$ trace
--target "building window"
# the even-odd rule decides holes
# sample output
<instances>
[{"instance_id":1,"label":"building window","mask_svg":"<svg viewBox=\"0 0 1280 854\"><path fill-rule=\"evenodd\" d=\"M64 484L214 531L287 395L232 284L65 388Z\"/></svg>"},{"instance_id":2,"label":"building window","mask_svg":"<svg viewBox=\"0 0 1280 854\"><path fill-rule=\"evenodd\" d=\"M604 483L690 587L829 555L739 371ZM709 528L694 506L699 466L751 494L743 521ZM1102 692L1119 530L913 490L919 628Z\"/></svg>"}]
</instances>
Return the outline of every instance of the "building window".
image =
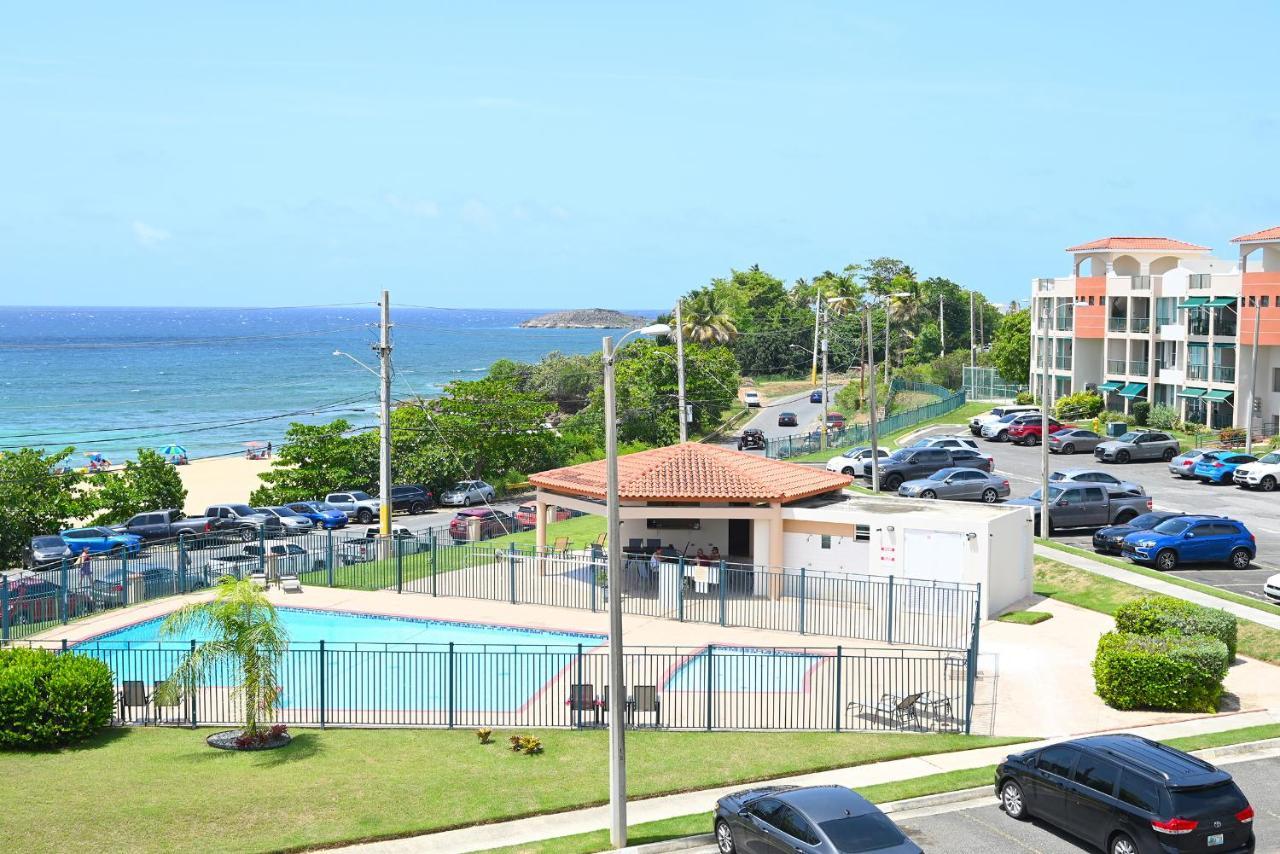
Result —
<instances>
[{"instance_id":1,"label":"building window","mask_svg":"<svg viewBox=\"0 0 1280 854\"><path fill-rule=\"evenodd\" d=\"M1260 307L1265 308L1269 307L1269 296L1264 295L1260 297Z\"/></svg>"},{"instance_id":2,"label":"building window","mask_svg":"<svg viewBox=\"0 0 1280 854\"><path fill-rule=\"evenodd\" d=\"M831 541L832 539L830 535L821 535L821 548L828 550L831 548Z\"/></svg>"},{"instance_id":3,"label":"building window","mask_svg":"<svg viewBox=\"0 0 1280 854\"><path fill-rule=\"evenodd\" d=\"M1273 392L1280 392L1280 368L1273 368Z\"/></svg>"},{"instance_id":4,"label":"building window","mask_svg":"<svg viewBox=\"0 0 1280 854\"><path fill-rule=\"evenodd\" d=\"M855 542L865 542L870 540L870 525L858 524L855 527Z\"/></svg>"}]
</instances>

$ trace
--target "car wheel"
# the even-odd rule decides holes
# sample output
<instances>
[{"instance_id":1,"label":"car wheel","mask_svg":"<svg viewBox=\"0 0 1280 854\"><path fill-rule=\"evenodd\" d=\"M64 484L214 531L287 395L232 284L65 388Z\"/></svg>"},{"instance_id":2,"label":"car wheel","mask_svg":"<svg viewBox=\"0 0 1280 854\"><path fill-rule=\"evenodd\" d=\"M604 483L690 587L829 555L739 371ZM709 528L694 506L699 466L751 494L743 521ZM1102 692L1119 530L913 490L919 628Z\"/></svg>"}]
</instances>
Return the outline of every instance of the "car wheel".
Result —
<instances>
[{"instance_id":1,"label":"car wheel","mask_svg":"<svg viewBox=\"0 0 1280 854\"><path fill-rule=\"evenodd\" d=\"M1275 490L1277 484L1276 479L1272 476L1268 475L1262 479L1259 485L1261 490L1265 492L1270 492Z\"/></svg>"},{"instance_id":2,"label":"car wheel","mask_svg":"<svg viewBox=\"0 0 1280 854\"><path fill-rule=\"evenodd\" d=\"M981 499L983 502L988 504L995 503L998 499L998 494L996 490L992 488L987 488L982 492Z\"/></svg>"},{"instance_id":3,"label":"car wheel","mask_svg":"<svg viewBox=\"0 0 1280 854\"><path fill-rule=\"evenodd\" d=\"M903 478L899 475L891 474L882 481L882 488L891 491L896 491L903 481Z\"/></svg>"},{"instance_id":4,"label":"car wheel","mask_svg":"<svg viewBox=\"0 0 1280 854\"><path fill-rule=\"evenodd\" d=\"M936 499L936 492L932 490L923 490L919 496L922 499Z\"/></svg>"},{"instance_id":5,"label":"car wheel","mask_svg":"<svg viewBox=\"0 0 1280 854\"><path fill-rule=\"evenodd\" d=\"M1166 448L1162 453L1161 459L1166 463L1172 460L1176 456L1176 452L1171 448Z\"/></svg>"},{"instance_id":6,"label":"car wheel","mask_svg":"<svg viewBox=\"0 0 1280 854\"><path fill-rule=\"evenodd\" d=\"M1130 460L1130 455L1128 451L1120 450L1115 454L1115 462L1122 464L1127 464Z\"/></svg>"},{"instance_id":7,"label":"car wheel","mask_svg":"<svg viewBox=\"0 0 1280 854\"><path fill-rule=\"evenodd\" d=\"M1109 854L1139 854L1139 850L1134 842L1127 834L1119 833L1112 839L1108 849Z\"/></svg>"},{"instance_id":8,"label":"car wheel","mask_svg":"<svg viewBox=\"0 0 1280 854\"><path fill-rule=\"evenodd\" d=\"M1039 444L1039 436L1035 434L1029 434L1026 440L1026 444L1030 446L1035 446Z\"/></svg>"},{"instance_id":9,"label":"car wheel","mask_svg":"<svg viewBox=\"0 0 1280 854\"><path fill-rule=\"evenodd\" d=\"M997 442L1004 442L1008 440L1008 430L1001 430L995 438Z\"/></svg>"},{"instance_id":10,"label":"car wheel","mask_svg":"<svg viewBox=\"0 0 1280 854\"><path fill-rule=\"evenodd\" d=\"M427 512L427 505L423 502L415 502L410 507L409 511L411 515L419 515Z\"/></svg>"},{"instance_id":11,"label":"car wheel","mask_svg":"<svg viewBox=\"0 0 1280 854\"><path fill-rule=\"evenodd\" d=\"M255 533L251 528L245 527L240 529L239 535L242 542L252 542L256 537Z\"/></svg>"},{"instance_id":12,"label":"car wheel","mask_svg":"<svg viewBox=\"0 0 1280 854\"><path fill-rule=\"evenodd\" d=\"M852 477L855 476L855 470L851 467L846 466L840 471L843 475Z\"/></svg>"},{"instance_id":13,"label":"car wheel","mask_svg":"<svg viewBox=\"0 0 1280 854\"><path fill-rule=\"evenodd\" d=\"M357 513L357 521L361 524L371 524L373 517L371 511L366 508L361 508Z\"/></svg>"},{"instance_id":14,"label":"car wheel","mask_svg":"<svg viewBox=\"0 0 1280 854\"><path fill-rule=\"evenodd\" d=\"M735 854L736 847L731 828L724 820L717 820L715 828L716 843L718 851L722 854Z\"/></svg>"},{"instance_id":15,"label":"car wheel","mask_svg":"<svg viewBox=\"0 0 1280 854\"><path fill-rule=\"evenodd\" d=\"M1252 558L1248 550L1241 547L1233 550L1230 555L1229 562L1232 568L1242 570L1248 568Z\"/></svg>"},{"instance_id":16,"label":"car wheel","mask_svg":"<svg viewBox=\"0 0 1280 854\"><path fill-rule=\"evenodd\" d=\"M1075 451L1074 445L1070 444L1065 444L1061 449L1061 453L1065 455L1073 455Z\"/></svg>"},{"instance_id":17,"label":"car wheel","mask_svg":"<svg viewBox=\"0 0 1280 854\"><path fill-rule=\"evenodd\" d=\"M1177 566L1178 560L1177 553L1171 549L1164 549L1157 553L1155 560L1155 567L1163 571L1168 571L1172 570Z\"/></svg>"},{"instance_id":18,"label":"car wheel","mask_svg":"<svg viewBox=\"0 0 1280 854\"><path fill-rule=\"evenodd\" d=\"M1134 512L1128 510L1127 512L1123 512L1117 515L1115 522L1116 525L1122 525L1126 524L1138 515Z\"/></svg>"},{"instance_id":19,"label":"car wheel","mask_svg":"<svg viewBox=\"0 0 1280 854\"><path fill-rule=\"evenodd\" d=\"M1000 790L1000 797L1001 805L1008 816L1016 820L1024 820L1028 817L1025 802L1024 794L1020 785L1015 780L1006 780Z\"/></svg>"}]
</instances>

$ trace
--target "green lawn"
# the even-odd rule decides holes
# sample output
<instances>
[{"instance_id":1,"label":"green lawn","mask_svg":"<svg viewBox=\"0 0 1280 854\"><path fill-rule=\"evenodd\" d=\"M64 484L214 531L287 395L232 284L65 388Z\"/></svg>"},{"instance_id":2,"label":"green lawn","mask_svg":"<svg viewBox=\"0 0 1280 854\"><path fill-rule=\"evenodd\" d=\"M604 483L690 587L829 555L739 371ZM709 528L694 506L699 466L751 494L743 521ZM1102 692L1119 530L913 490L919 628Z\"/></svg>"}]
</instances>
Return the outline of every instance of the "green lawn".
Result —
<instances>
[{"instance_id":1,"label":"green lawn","mask_svg":"<svg viewBox=\"0 0 1280 854\"><path fill-rule=\"evenodd\" d=\"M0 753L0 801L4 804L6 852L71 851L276 850L403 835L597 804L607 800L607 731L534 730L545 744L545 754L529 758L503 748L508 732L495 732L495 744L481 746L468 730L313 730L296 732L295 744L281 751L240 754L212 750L202 743L211 730L129 728L112 730L82 747L62 751ZM636 797L730 784L856 764L1020 741L960 735L881 733L632 732L628 736L629 791Z\"/></svg>"},{"instance_id":2,"label":"green lawn","mask_svg":"<svg viewBox=\"0 0 1280 854\"><path fill-rule=\"evenodd\" d=\"M1007 613L999 616L997 620L1002 622L1025 625L1034 625L1052 618L1052 614L1047 612L1037 611L1024 610Z\"/></svg>"},{"instance_id":3,"label":"green lawn","mask_svg":"<svg viewBox=\"0 0 1280 854\"><path fill-rule=\"evenodd\" d=\"M972 417L990 410L993 404L987 403L967 403L957 409L934 418L923 421L889 434L880 436L878 441L885 446L891 446L901 437L920 429L940 424L967 424ZM789 458L791 462L824 462L832 457L839 449L831 449Z\"/></svg>"}]
</instances>

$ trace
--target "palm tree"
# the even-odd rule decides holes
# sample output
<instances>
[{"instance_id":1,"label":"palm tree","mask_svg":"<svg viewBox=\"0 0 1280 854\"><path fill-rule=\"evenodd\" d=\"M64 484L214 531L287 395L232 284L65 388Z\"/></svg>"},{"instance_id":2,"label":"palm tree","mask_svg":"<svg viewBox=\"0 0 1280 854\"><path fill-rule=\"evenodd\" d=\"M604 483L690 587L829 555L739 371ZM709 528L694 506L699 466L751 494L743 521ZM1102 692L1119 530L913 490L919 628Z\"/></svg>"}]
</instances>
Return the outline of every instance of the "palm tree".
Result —
<instances>
[{"instance_id":1,"label":"palm tree","mask_svg":"<svg viewBox=\"0 0 1280 854\"><path fill-rule=\"evenodd\" d=\"M714 290L704 288L695 292L684 300L682 307L682 321L684 337L689 341L706 344L727 344L736 338L738 331L736 326L721 298Z\"/></svg>"},{"instance_id":2,"label":"palm tree","mask_svg":"<svg viewBox=\"0 0 1280 854\"><path fill-rule=\"evenodd\" d=\"M251 579L238 580L228 576L221 578L213 600L184 605L165 619L160 629L160 637L171 637L193 630L210 638L196 645L156 691L157 701L163 704L176 704L181 686L196 687L204 683L219 665L229 662L239 673L239 684L232 695L243 701L244 735L256 736L260 720L269 722L274 716L280 693L277 673L287 646L287 633L273 605Z\"/></svg>"}]
</instances>

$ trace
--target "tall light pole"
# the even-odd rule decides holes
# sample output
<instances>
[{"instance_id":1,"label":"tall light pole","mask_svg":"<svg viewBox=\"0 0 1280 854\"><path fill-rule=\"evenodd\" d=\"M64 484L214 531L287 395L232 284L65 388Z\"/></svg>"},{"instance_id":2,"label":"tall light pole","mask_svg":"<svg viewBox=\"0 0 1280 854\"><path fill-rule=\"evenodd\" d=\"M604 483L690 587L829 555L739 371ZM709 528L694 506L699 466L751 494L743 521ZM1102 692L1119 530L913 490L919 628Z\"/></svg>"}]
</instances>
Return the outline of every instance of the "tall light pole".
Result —
<instances>
[{"instance_id":1,"label":"tall light pole","mask_svg":"<svg viewBox=\"0 0 1280 854\"><path fill-rule=\"evenodd\" d=\"M815 294L815 303L814 310L815 314L814 337L813 349L810 351L812 355L811 380L811 385L816 384L819 335L819 328L821 323L822 301L820 287Z\"/></svg>"},{"instance_id":2,"label":"tall light pole","mask_svg":"<svg viewBox=\"0 0 1280 854\"><path fill-rule=\"evenodd\" d=\"M632 335L664 336L672 332L667 324L653 324L624 334L615 348L612 335L602 339L602 353L604 372L604 411L606 451L607 553L609 672L609 761L610 835L612 847L620 848L626 845L625 696L625 674L622 639L622 551L620 547L620 503L618 491L617 414L615 390L615 352Z\"/></svg>"},{"instance_id":3,"label":"tall light pole","mask_svg":"<svg viewBox=\"0 0 1280 854\"><path fill-rule=\"evenodd\" d=\"M381 299L380 334L379 342L370 346L379 357L380 369L374 370L350 354L340 350L334 350L333 355L347 358L379 378L380 415L379 420L379 491L380 535L385 537L391 534L391 438L390 411L392 370L390 357L392 349L390 334L389 291L383 290Z\"/></svg>"},{"instance_id":4,"label":"tall light pole","mask_svg":"<svg viewBox=\"0 0 1280 854\"><path fill-rule=\"evenodd\" d=\"M1050 299L1042 297L1041 319L1043 326L1043 333L1041 351L1041 407L1042 411L1041 426L1041 526L1040 535L1046 538L1051 537L1049 486L1049 411L1050 407L1048 386L1049 380L1049 333Z\"/></svg>"},{"instance_id":5,"label":"tall light pole","mask_svg":"<svg viewBox=\"0 0 1280 854\"><path fill-rule=\"evenodd\" d=\"M820 449L826 450L828 446L827 426L829 407L828 343L829 333L829 326L824 317L824 325L821 343L822 373L822 419L820 427Z\"/></svg>"},{"instance_id":6,"label":"tall light pole","mask_svg":"<svg viewBox=\"0 0 1280 854\"><path fill-rule=\"evenodd\" d=\"M946 345L945 332L944 296L940 293L939 298L939 321L940 343L940 356L945 356L945 349Z\"/></svg>"},{"instance_id":7,"label":"tall light pole","mask_svg":"<svg viewBox=\"0 0 1280 854\"><path fill-rule=\"evenodd\" d=\"M975 324L975 311L974 292L970 289L969 294L970 334L970 367L976 367L976 340L974 336Z\"/></svg>"},{"instance_id":8,"label":"tall light pole","mask_svg":"<svg viewBox=\"0 0 1280 854\"><path fill-rule=\"evenodd\" d=\"M686 398L684 348L682 314L682 299L678 299L675 308L675 321L677 360L679 437L682 444L688 441L688 419Z\"/></svg>"},{"instance_id":9,"label":"tall light pole","mask_svg":"<svg viewBox=\"0 0 1280 854\"><path fill-rule=\"evenodd\" d=\"M871 473L872 489L873 493L878 493L879 487L878 443L876 405L876 376L874 358L874 342L873 333L872 314L869 310L864 313L866 334L869 343L868 352L868 372L870 376L870 383L868 391L869 426L869 436L871 447Z\"/></svg>"}]
</instances>

